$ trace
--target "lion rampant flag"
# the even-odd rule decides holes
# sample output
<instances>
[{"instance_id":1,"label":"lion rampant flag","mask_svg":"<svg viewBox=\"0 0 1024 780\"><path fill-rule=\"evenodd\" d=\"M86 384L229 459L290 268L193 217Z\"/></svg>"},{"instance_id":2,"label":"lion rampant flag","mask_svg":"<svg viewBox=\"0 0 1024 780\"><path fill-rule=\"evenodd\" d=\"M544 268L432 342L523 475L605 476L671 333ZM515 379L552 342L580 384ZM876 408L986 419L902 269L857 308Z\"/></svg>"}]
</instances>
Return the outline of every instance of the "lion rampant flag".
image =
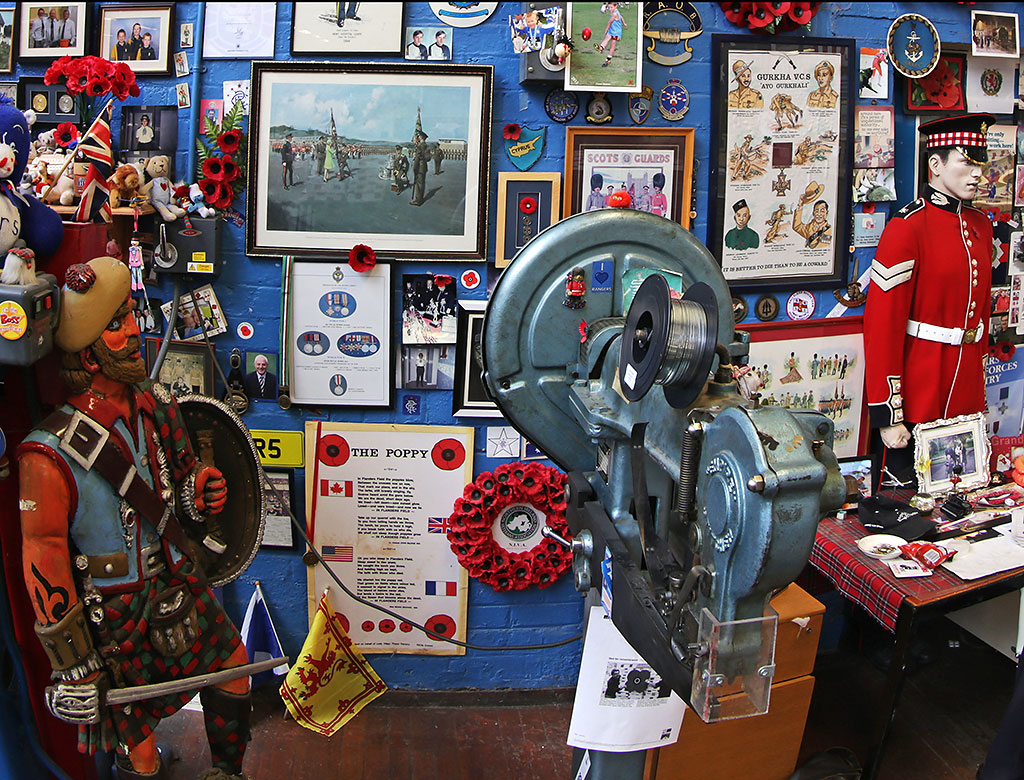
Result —
<instances>
[{"instance_id":1,"label":"lion rampant flag","mask_svg":"<svg viewBox=\"0 0 1024 780\"><path fill-rule=\"evenodd\" d=\"M310 630L300 654L300 659L289 671L280 689L280 694L289 712L300 725L326 736L331 736L357 714L366 705L386 691L387 687L368 663L348 636L341 619L330 606L325 592L321 599Z\"/></svg>"}]
</instances>

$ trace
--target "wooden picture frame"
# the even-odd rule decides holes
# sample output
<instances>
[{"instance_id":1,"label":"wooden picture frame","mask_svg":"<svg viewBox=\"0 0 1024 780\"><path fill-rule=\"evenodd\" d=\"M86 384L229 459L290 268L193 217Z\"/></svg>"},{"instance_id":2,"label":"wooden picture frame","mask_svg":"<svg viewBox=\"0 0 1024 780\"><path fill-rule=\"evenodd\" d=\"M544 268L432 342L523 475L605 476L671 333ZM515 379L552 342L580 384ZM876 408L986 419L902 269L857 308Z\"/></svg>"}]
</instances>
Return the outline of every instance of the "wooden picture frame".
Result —
<instances>
[{"instance_id":1,"label":"wooden picture frame","mask_svg":"<svg viewBox=\"0 0 1024 780\"><path fill-rule=\"evenodd\" d=\"M989 469L991 445L987 434L984 411L972 414L920 424L914 427L915 465L920 492L941 496L955 489L968 491L987 486L991 477ZM960 482L955 486L952 479L955 467L961 467Z\"/></svg>"},{"instance_id":2,"label":"wooden picture frame","mask_svg":"<svg viewBox=\"0 0 1024 780\"><path fill-rule=\"evenodd\" d=\"M26 109L31 109L35 112L37 123L54 124L69 121L76 124L79 117L77 100L65 88L62 84L46 85L42 79L21 78L18 83L21 96L18 105Z\"/></svg>"},{"instance_id":3,"label":"wooden picture frame","mask_svg":"<svg viewBox=\"0 0 1024 780\"><path fill-rule=\"evenodd\" d=\"M177 42L177 28L174 22L175 3L138 5L121 3L102 5L100 12L98 52L103 57L112 61L125 61L135 73L148 75L169 74L173 69L173 55L172 50ZM119 35L122 30L125 34L123 43ZM146 46L147 35L151 45Z\"/></svg>"},{"instance_id":4,"label":"wooden picture frame","mask_svg":"<svg viewBox=\"0 0 1024 780\"><path fill-rule=\"evenodd\" d=\"M599 128L566 127L566 170L563 218L588 210L607 207L589 199L595 188L588 186L600 180L601 193L605 198L617 189L632 189L637 209L661 214L689 229L692 217L693 162L695 132L694 128ZM658 178L663 177L662 202L658 205L644 205L642 188L648 187L650 202L654 204ZM605 179L614 180L610 185Z\"/></svg>"},{"instance_id":5,"label":"wooden picture frame","mask_svg":"<svg viewBox=\"0 0 1024 780\"><path fill-rule=\"evenodd\" d=\"M557 172L503 172L498 173L498 203L494 261L497 268L506 267L520 250L535 236L559 220L561 205L561 174Z\"/></svg>"},{"instance_id":6,"label":"wooden picture frame","mask_svg":"<svg viewBox=\"0 0 1024 780\"><path fill-rule=\"evenodd\" d=\"M492 66L299 62L256 62L252 64L248 205L246 225L246 254L268 256L296 255L335 262L356 244L371 245L379 256L407 260L486 261L487 233ZM316 151L304 165L296 164L294 180L284 188L280 153L288 127L303 135L293 135L293 143L313 149L324 138L324 165L319 169ZM419 127L426 136L426 149L420 150L411 141ZM317 106L296 120L297 103Z\"/></svg>"},{"instance_id":7,"label":"wooden picture frame","mask_svg":"<svg viewBox=\"0 0 1024 780\"><path fill-rule=\"evenodd\" d=\"M195 393L213 397L215 389L215 348L213 344L200 343L172 340L166 353L157 379L176 395ZM157 336L144 336L147 373L152 373L163 339Z\"/></svg>"},{"instance_id":8,"label":"wooden picture frame","mask_svg":"<svg viewBox=\"0 0 1024 780\"><path fill-rule=\"evenodd\" d=\"M733 288L836 287L845 282L849 257L851 187L847 178L853 152L854 109L858 93L857 50L853 39L761 37L712 35L712 84L711 167L708 247L722 265L723 273Z\"/></svg>"},{"instance_id":9,"label":"wooden picture frame","mask_svg":"<svg viewBox=\"0 0 1024 780\"><path fill-rule=\"evenodd\" d=\"M768 323L745 323L742 328L751 335L749 365L762 379L764 385L760 391L762 405L778 405L798 409L812 409L827 414L835 423L836 437L832 447L838 459L867 455L869 424L864 389L863 315L852 316L800 321L776 321ZM782 402L788 397L792 400L787 404Z\"/></svg>"},{"instance_id":10,"label":"wooden picture frame","mask_svg":"<svg viewBox=\"0 0 1024 780\"><path fill-rule=\"evenodd\" d=\"M16 34L17 8L16 4L2 4L0 8L0 21L3 31L0 37L0 73L11 73L13 69L15 45L18 39Z\"/></svg>"},{"instance_id":11,"label":"wooden picture frame","mask_svg":"<svg viewBox=\"0 0 1024 780\"><path fill-rule=\"evenodd\" d=\"M501 418L502 414L488 393L481 376L482 369L475 359L480 353L480 338L482 333L487 301L481 300L459 300L458 305L458 332L456 350L455 373L452 407L452 416L457 417L478 417Z\"/></svg>"},{"instance_id":12,"label":"wooden picture frame","mask_svg":"<svg viewBox=\"0 0 1024 780\"><path fill-rule=\"evenodd\" d=\"M404 3L374 2L359 3L355 18L349 15L338 24L338 3L293 2L290 51L293 56L317 56L334 57L367 54L389 56L400 55L403 50L404 18Z\"/></svg>"},{"instance_id":13,"label":"wooden picture frame","mask_svg":"<svg viewBox=\"0 0 1024 780\"><path fill-rule=\"evenodd\" d=\"M293 470L264 470L263 502L266 507L266 515L263 535L259 546L266 547L291 548L294 544L293 527L288 511L294 513L295 479ZM275 493L267 483L273 484L280 496Z\"/></svg>"},{"instance_id":14,"label":"wooden picture frame","mask_svg":"<svg viewBox=\"0 0 1024 780\"><path fill-rule=\"evenodd\" d=\"M908 113L962 113L966 111L966 88L967 54L944 47L934 70L927 76L920 79L906 79L904 86L904 111ZM945 106L931 100L927 94L927 88L931 82L939 78L946 69L951 76L956 78L956 84L959 94L959 99Z\"/></svg>"},{"instance_id":15,"label":"wooden picture frame","mask_svg":"<svg viewBox=\"0 0 1024 780\"><path fill-rule=\"evenodd\" d=\"M87 2L70 2L59 6L30 3L19 3L18 46L18 59L40 59L55 60L64 56L79 57L86 53L85 39L89 32L89 14ZM68 21L71 26L65 25L63 19L56 19L53 26L54 31L52 40L49 33L50 23L49 12L52 10L68 11ZM59 25L69 37L63 39L57 31Z\"/></svg>"}]
</instances>

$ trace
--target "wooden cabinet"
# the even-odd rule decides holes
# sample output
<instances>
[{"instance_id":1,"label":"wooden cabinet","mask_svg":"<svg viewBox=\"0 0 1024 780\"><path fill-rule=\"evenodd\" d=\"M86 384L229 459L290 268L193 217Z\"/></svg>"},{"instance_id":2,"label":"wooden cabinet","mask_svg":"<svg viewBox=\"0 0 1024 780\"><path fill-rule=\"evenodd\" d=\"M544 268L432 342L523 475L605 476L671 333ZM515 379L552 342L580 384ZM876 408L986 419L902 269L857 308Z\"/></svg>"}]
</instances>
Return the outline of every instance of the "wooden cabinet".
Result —
<instances>
[{"instance_id":1,"label":"wooden cabinet","mask_svg":"<svg viewBox=\"0 0 1024 780\"><path fill-rule=\"evenodd\" d=\"M760 716L707 724L689 710L684 717L680 737L677 743L651 752L645 773L646 780L785 780L795 770L814 684L813 669L825 606L795 585L791 585L772 600L771 605L779 615L775 657L776 668L768 713Z\"/></svg>"}]
</instances>

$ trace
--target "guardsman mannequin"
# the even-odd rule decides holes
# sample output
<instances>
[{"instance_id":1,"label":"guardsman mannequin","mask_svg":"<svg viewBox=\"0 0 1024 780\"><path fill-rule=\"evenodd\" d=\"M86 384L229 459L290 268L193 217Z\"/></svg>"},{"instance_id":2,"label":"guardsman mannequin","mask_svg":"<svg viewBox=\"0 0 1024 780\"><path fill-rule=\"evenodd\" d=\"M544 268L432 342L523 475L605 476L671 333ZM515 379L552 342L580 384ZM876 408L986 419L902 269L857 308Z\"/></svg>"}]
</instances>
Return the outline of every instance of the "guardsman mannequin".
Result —
<instances>
[{"instance_id":1,"label":"guardsman mannequin","mask_svg":"<svg viewBox=\"0 0 1024 780\"><path fill-rule=\"evenodd\" d=\"M920 198L898 210L884 230L872 267L864 324L866 385L876 471L880 477L882 462L901 482L914 479L911 429L917 424L985 410L983 358L987 351L986 321L990 304L992 246L992 225L986 214L970 205L981 181L981 164L987 160L986 133L996 118L989 114L972 114L931 121L918 128L925 135L929 181Z\"/></svg>"}]
</instances>

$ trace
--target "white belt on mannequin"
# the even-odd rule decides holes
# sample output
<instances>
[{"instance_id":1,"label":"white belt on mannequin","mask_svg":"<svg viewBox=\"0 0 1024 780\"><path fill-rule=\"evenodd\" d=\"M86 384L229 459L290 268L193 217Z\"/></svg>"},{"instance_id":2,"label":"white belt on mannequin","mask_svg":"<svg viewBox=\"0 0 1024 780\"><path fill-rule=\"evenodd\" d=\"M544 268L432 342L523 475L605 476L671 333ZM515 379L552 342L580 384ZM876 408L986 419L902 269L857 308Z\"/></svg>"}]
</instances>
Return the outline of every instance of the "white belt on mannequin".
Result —
<instances>
[{"instance_id":1,"label":"white belt on mannequin","mask_svg":"<svg viewBox=\"0 0 1024 780\"><path fill-rule=\"evenodd\" d=\"M908 320L906 334L922 339L957 346L963 344L971 344L979 342L984 333L984 322L980 321L976 327L965 330L960 328L949 328L933 325L912 320Z\"/></svg>"}]
</instances>

